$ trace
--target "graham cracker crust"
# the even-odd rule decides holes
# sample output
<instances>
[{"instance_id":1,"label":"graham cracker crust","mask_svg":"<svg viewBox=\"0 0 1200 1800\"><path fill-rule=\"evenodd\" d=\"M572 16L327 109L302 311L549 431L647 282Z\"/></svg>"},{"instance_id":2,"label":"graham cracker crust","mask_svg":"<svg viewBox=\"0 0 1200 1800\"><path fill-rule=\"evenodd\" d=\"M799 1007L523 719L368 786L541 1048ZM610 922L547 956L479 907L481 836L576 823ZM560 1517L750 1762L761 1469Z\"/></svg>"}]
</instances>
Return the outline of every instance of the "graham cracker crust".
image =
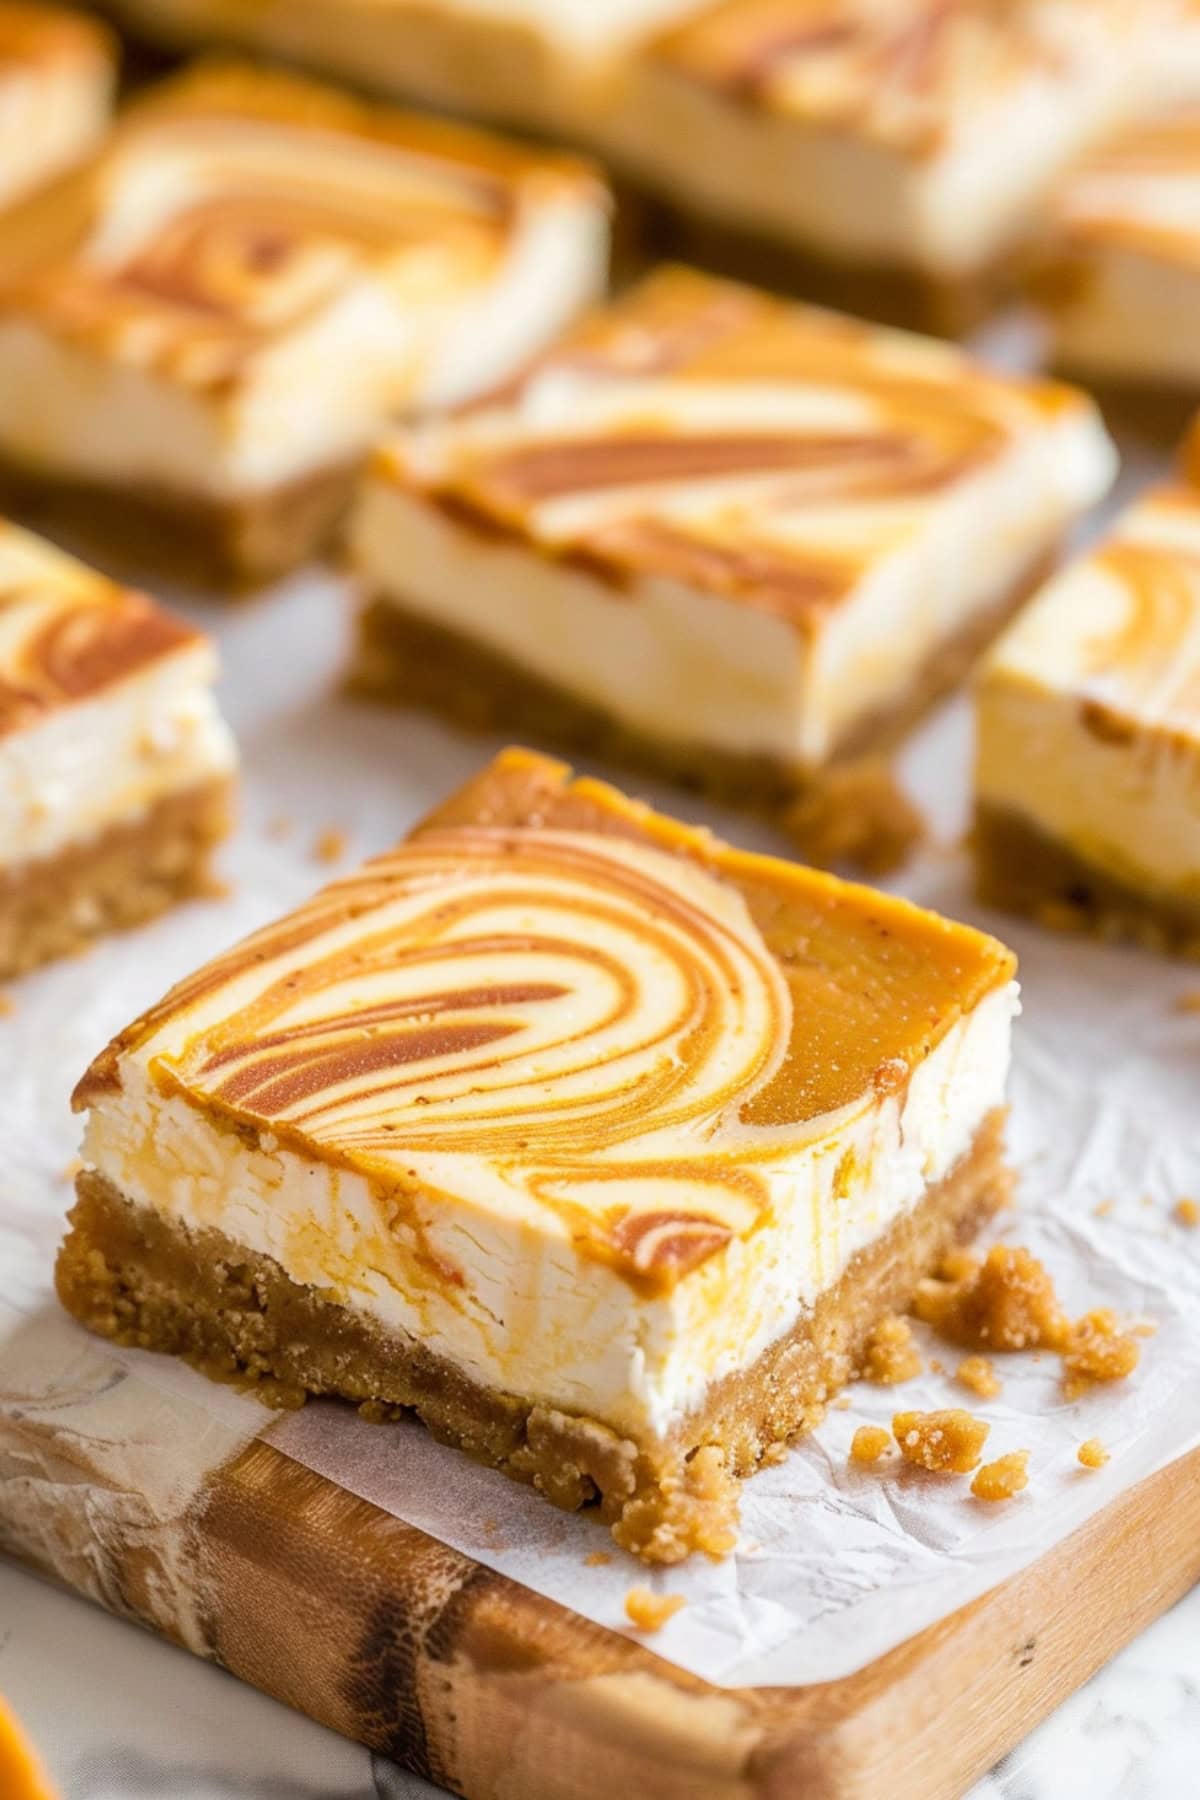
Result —
<instances>
[{"instance_id":1,"label":"graham cracker crust","mask_svg":"<svg viewBox=\"0 0 1200 1800\"><path fill-rule=\"evenodd\" d=\"M1010 1179L1003 1160L1003 1112L984 1120L968 1153L916 1208L856 1258L840 1281L748 1369L714 1383L702 1408L685 1418L666 1440L634 1443L600 1422L477 1385L415 1339L387 1331L320 1290L298 1286L273 1259L247 1252L218 1230L191 1231L127 1199L98 1172L84 1170L77 1179L77 1199L55 1271L58 1294L66 1309L92 1331L127 1345L180 1355L213 1377L257 1387L268 1404L298 1405L310 1394L334 1395L357 1403L375 1418L413 1410L435 1437L537 1489L567 1511L595 1503L619 1543L651 1562L676 1563L698 1548L715 1554L733 1547L734 1482L818 1424L836 1391L856 1375L871 1331L884 1314L907 1307L920 1280L1009 1197Z\"/></svg>"},{"instance_id":2,"label":"graham cracker crust","mask_svg":"<svg viewBox=\"0 0 1200 1800\"><path fill-rule=\"evenodd\" d=\"M212 850L230 831L233 807L233 782L222 778L164 798L140 819L112 826L87 843L73 844L59 854L0 871L0 980L12 979L50 961L79 952L97 936L142 924L182 900L213 892L210 863Z\"/></svg>"},{"instance_id":3,"label":"graham cracker crust","mask_svg":"<svg viewBox=\"0 0 1200 1800\"><path fill-rule=\"evenodd\" d=\"M148 487L122 488L76 482L10 465L0 465L0 505L22 521L54 535L64 530L81 541L97 561L123 575L178 577L234 595L250 592L312 558L333 540L353 493L360 465L355 459L233 504Z\"/></svg>"},{"instance_id":4,"label":"graham cracker crust","mask_svg":"<svg viewBox=\"0 0 1200 1800\"><path fill-rule=\"evenodd\" d=\"M973 617L960 632L936 647L906 692L895 703L864 717L839 745L830 765L804 769L768 755L732 752L655 737L635 729L466 636L424 618L391 598L370 597L360 616L356 654L348 682L352 693L375 702L416 706L442 716L461 729L482 733L513 732L528 741L602 758L620 766L669 778L682 788L763 815L793 841L808 860L846 862L880 875L897 866L924 831L920 816L880 763L963 680L988 646L1055 567L1058 550L1046 554L998 602ZM813 829L814 812L837 812L836 829Z\"/></svg>"},{"instance_id":5,"label":"graham cracker crust","mask_svg":"<svg viewBox=\"0 0 1200 1800\"><path fill-rule=\"evenodd\" d=\"M976 808L972 839L978 895L983 902L1054 928L1095 936L1111 942L1131 942L1155 951L1200 961L1200 901L1193 907L1135 889L1080 857L1073 849L1041 832L1036 826L1007 809L980 803Z\"/></svg>"}]
</instances>

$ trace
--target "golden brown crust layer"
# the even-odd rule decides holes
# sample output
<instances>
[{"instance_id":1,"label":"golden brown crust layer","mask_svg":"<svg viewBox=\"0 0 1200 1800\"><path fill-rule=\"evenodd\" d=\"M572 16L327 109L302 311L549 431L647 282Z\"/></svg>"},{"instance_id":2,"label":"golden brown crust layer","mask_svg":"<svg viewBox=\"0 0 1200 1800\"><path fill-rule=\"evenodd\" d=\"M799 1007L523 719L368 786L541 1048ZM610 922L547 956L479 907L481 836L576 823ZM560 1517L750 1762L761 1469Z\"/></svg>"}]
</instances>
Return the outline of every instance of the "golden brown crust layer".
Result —
<instances>
[{"instance_id":1,"label":"golden brown crust layer","mask_svg":"<svg viewBox=\"0 0 1200 1800\"><path fill-rule=\"evenodd\" d=\"M463 729L489 733L518 729L524 738L602 757L628 767L664 774L686 789L765 814L794 838L802 850L820 860L808 802L823 790L819 771L787 766L769 756L737 754L647 737L466 637L409 612L394 600L374 597L361 614L357 658L350 678L353 692L373 700L418 706L446 717ZM993 607L971 620L961 633L938 646L911 687L890 707L862 719L838 747L834 766L841 768L888 753L957 685L1020 606L1045 581L1058 558L1047 556ZM843 818L835 840L853 862L876 871L896 863L894 823L880 820L876 791L864 786L858 798L843 789L838 797Z\"/></svg>"},{"instance_id":2,"label":"golden brown crust layer","mask_svg":"<svg viewBox=\"0 0 1200 1800\"><path fill-rule=\"evenodd\" d=\"M208 501L162 489L120 489L63 480L51 474L0 464L0 504L36 528L44 524L79 537L100 558L125 573L186 577L229 593L253 590L311 558L331 540L350 500L359 469L357 458L237 502Z\"/></svg>"},{"instance_id":3,"label":"golden brown crust layer","mask_svg":"<svg viewBox=\"0 0 1200 1800\"><path fill-rule=\"evenodd\" d=\"M94 1170L78 1176L78 1198L57 1267L58 1293L66 1309L92 1330L126 1344L183 1355L216 1377L259 1385L268 1402L297 1405L309 1393L337 1394L386 1417L394 1408L413 1409L436 1437L540 1490L567 1510L597 1501L620 1542L652 1561L671 1561L717 1543L729 1527L729 1494L716 1469L745 1477L779 1446L816 1426L835 1391L855 1375L868 1337L882 1315L904 1307L950 1246L971 1234L1008 1197L1009 1179L1002 1157L1003 1115L991 1114L956 1169L866 1252L786 1337L767 1350L749 1370L715 1383L703 1408L683 1421L668 1441L637 1445L601 1423L478 1386L415 1340L382 1331L322 1292L294 1285L273 1260L249 1254L216 1230L193 1234L130 1202Z\"/></svg>"},{"instance_id":4,"label":"golden brown crust layer","mask_svg":"<svg viewBox=\"0 0 1200 1800\"><path fill-rule=\"evenodd\" d=\"M230 830L234 784L223 778L163 799L139 821L108 828L99 838L40 861L0 872L0 980L10 979L48 962L77 952L98 936L146 922L179 901L211 892L210 860L213 848Z\"/></svg>"},{"instance_id":5,"label":"golden brown crust layer","mask_svg":"<svg viewBox=\"0 0 1200 1800\"><path fill-rule=\"evenodd\" d=\"M987 904L1034 919L1050 927L1097 936L1109 941L1128 941L1158 951L1200 960L1200 909L1137 891L1092 865L1067 846L1046 836L1034 825L1005 809L981 803L976 810L972 839L978 895Z\"/></svg>"}]
</instances>

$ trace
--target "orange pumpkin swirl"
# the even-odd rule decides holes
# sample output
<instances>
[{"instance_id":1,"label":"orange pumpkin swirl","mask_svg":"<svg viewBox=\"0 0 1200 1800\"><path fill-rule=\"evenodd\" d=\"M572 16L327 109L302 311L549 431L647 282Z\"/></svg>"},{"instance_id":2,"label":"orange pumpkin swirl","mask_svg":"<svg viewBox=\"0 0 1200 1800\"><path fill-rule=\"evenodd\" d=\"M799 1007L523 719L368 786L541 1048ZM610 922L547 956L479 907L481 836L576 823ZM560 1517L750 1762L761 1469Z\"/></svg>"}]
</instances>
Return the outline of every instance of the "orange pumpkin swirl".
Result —
<instances>
[{"instance_id":1,"label":"orange pumpkin swirl","mask_svg":"<svg viewBox=\"0 0 1200 1800\"><path fill-rule=\"evenodd\" d=\"M179 988L135 1030L157 1084L240 1121L269 1126L282 1141L382 1179L411 1177L423 1156L485 1159L530 1202L577 1211L585 1224L606 1210L610 1183L639 1178L639 1221L616 1224L618 1253L636 1266L686 1263L756 1216L765 1192L754 1173L727 1166L731 1141L753 1135L739 1121L745 1105L778 1070L791 1024L789 990L738 894L701 869L639 845L582 833L478 827L429 832L329 887L292 918L258 934ZM711 1191L712 1205L697 1206L696 1185Z\"/></svg>"}]
</instances>

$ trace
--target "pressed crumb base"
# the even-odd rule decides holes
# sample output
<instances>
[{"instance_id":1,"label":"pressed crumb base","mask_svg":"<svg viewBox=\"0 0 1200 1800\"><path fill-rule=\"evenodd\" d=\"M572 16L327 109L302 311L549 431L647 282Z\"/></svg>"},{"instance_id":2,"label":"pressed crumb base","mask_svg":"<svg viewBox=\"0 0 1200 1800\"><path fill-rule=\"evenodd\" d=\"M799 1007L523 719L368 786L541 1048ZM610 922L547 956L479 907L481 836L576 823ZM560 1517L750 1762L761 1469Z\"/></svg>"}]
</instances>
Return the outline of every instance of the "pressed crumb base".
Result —
<instances>
[{"instance_id":1,"label":"pressed crumb base","mask_svg":"<svg viewBox=\"0 0 1200 1800\"><path fill-rule=\"evenodd\" d=\"M373 1417L411 1408L436 1437L536 1488L568 1511L595 1502L618 1542L650 1562L675 1563L696 1549L719 1555L732 1547L736 1517L735 1476L745 1476L819 1422L831 1398L859 1369L867 1341L882 1315L906 1307L922 1277L1009 1198L1010 1179L1003 1160L1003 1113L997 1110L982 1124L971 1150L907 1217L856 1258L839 1283L747 1370L713 1384L704 1407L685 1419L668 1440L637 1444L595 1420L480 1387L414 1339L384 1331L328 1294L293 1283L272 1259L248 1253L216 1229L194 1233L128 1201L98 1173L84 1170L56 1273L59 1296L67 1310L93 1331L126 1344L183 1355L213 1377L257 1385L269 1404L300 1404L308 1394L332 1394L361 1404Z\"/></svg>"},{"instance_id":2,"label":"pressed crumb base","mask_svg":"<svg viewBox=\"0 0 1200 1800\"><path fill-rule=\"evenodd\" d=\"M1049 574L1058 557L1053 553L1040 561L995 604L972 618L960 632L941 643L895 703L862 719L828 766L805 769L764 754L749 755L655 737L634 729L468 637L423 618L392 597L370 597L361 615L356 657L349 681L353 692L371 700L425 707L465 729L491 733L503 731L662 775L709 798L767 815L813 862L855 862L877 874L897 866L922 830L921 819L880 762L961 681L1006 623Z\"/></svg>"},{"instance_id":3,"label":"pressed crumb base","mask_svg":"<svg viewBox=\"0 0 1200 1800\"><path fill-rule=\"evenodd\" d=\"M1200 960L1200 905L1190 907L1138 891L1086 861L1064 843L1052 839L1012 811L982 803L977 806L972 835L978 895L983 902L1060 929L1098 936L1110 941L1130 941L1155 950Z\"/></svg>"},{"instance_id":4,"label":"pressed crumb base","mask_svg":"<svg viewBox=\"0 0 1200 1800\"><path fill-rule=\"evenodd\" d=\"M0 981L14 978L50 961L78 952L96 937L146 922L177 902L214 891L209 867L212 850L230 831L233 806L233 783L223 778L162 799L139 820L110 827L98 837L41 860L0 872Z\"/></svg>"},{"instance_id":5,"label":"pressed crumb base","mask_svg":"<svg viewBox=\"0 0 1200 1800\"><path fill-rule=\"evenodd\" d=\"M0 503L33 525L45 522L79 535L94 554L122 573L137 571L181 575L231 591L252 590L306 561L331 540L352 496L359 465L356 461L320 470L279 487L235 501L222 502L146 486L121 488L78 482L8 465L0 467Z\"/></svg>"}]
</instances>

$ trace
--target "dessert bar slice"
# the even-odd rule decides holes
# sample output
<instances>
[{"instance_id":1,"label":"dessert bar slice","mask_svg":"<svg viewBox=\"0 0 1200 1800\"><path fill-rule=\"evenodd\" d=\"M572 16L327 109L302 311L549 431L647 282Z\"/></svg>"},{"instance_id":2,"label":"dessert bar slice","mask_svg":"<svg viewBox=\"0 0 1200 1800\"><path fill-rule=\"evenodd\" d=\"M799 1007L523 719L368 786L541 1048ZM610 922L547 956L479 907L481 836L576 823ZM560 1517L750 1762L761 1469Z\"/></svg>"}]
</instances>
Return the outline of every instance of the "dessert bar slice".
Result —
<instances>
[{"instance_id":1,"label":"dessert bar slice","mask_svg":"<svg viewBox=\"0 0 1200 1800\"><path fill-rule=\"evenodd\" d=\"M1181 9L1177 0L773 0L724 0L652 41L633 58L621 105L606 126L610 149L628 169L679 205L741 234L755 233L793 252L812 293L819 292L875 316L957 326L995 297L996 278L1059 175L1080 152L1153 105L1161 86L1162 63Z\"/></svg>"},{"instance_id":2,"label":"dessert bar slice","mask_svg":"<svg viewBox=\"0 0 1200 1800\"><path fill-rule=\"evenodd\" d=\"M585 130L592 114L605 103L632 45L669 23L701 10L708 0L286 0L286 4L264 5L262 0L111 0L112 10L132 28L161 43L182 47L223 42L286 57L375 90L514 123L576 134Z\"/></svg>"},{"instance_id":3,"label":"dessert bar slice","mask_svg":"<svg viewBox=\"0 0 1200 1800\"><path fill-rule=\"evenodd\" d=\"M30 4L0 4L0 207L6 206L57 174L91 150L107 126L116 74L116 47L106 29L81 13L56 7Z\"/></svg>"},{"instance_id":4,"label":"dessert bar slice","mask_svg":"<svg viewBox=\"0 0 1200 1800\"><path fill-rule=\"evenodd\" d=\"M1054 923L1135 938L1160 948L1200 949L1200 487L1179 483L1153 491L1121 516L1098 547L1051 583L997 646L982 672L979 690L975 844L982 895L992 902Z\"/></svg>"},{"instance_id":5,"label":"dessert bar slice","mask_svg":"<svg viewBox=\"0 0 1200 1800\"><path fill-rule=\"evenodd\" d=\"M76 1207L57 1270L62 1302L93 1330L267 1382L268 1395L337 1394L379 1410L413 1408L434 1433L572 1508L596 1500L622 1543L660 1561L730 1545L731 1481L817 1421L883 1313L906 1304L919 1278L1005 1195L1000 1130L1015 996L1013 956L981 933L802 866L739 852L528 751L506 752L395 848L187 979L99 1056L74 1096L89 1118Z\"/></svg>"},{"instance_id":6,"label":"dessert bar slice","mask_svg":"<svg viewBox=\"0 0 1200 1800\"><path fill-rule=\"evenodd\" d=\"M784 811L829 765L885 750L956 680L1051 563L1066 530L1109 485L1115 458L1091 400L1063 386L992 375L952 347L791 304L681 268L665 268L579 327L498 398L393 438L374 458L351 528L352 558L366 596L356 685L374 695L435 706L464 721L614 754L739 801Z\"/></svg>"},{"instance_id":7,"label":"dessert bar slice","mask_svg":"<svg viewBox=\"0 0 1200 1800\"><path fill-rule=\"evenodd\" d=\"M228 829L236 750L212 695L216 659L208 641L185 622L10 524L0 521L0 980L77 949L101 932L142 922L179 899L205 890L210 852Z\"/></svg>"},{"instance_id":8,"label":"dessert bar slice","mask_svg":"<svg viewBox=\"0 0 1200 1800\"><path fill-rule=\"evenodd\" d=\"M205 560L237 575L260 578L299 560L320 543L347 495L357 463L383 423L401 412L454 403L506 376L604 285L609 207L601 180L584 164L366 104L294 77L216 64L170 81L133 107L93 162L0 224L0 461L26 483L101 495L95 514L127 533L130 505L188 527Z\"/></svg>"},{"instance_id":9,"label":"dessert bar slice","mask_svg":"<svg viewBox=\"0 0 1200 1800\"><path fill-rule=\"evenodd\" d=\"M1140 390L1144 400L1175 400L1166 416L1186 410L1200 389L1200 348L1194 323L1200 314L1200 111L1193 106L1127 132L1081 165L1063 185L1053 216L1049 248L1036 274L1036 292L1050 321L1056 363L1108 388Z\"/></svg>"}]
</instances>

